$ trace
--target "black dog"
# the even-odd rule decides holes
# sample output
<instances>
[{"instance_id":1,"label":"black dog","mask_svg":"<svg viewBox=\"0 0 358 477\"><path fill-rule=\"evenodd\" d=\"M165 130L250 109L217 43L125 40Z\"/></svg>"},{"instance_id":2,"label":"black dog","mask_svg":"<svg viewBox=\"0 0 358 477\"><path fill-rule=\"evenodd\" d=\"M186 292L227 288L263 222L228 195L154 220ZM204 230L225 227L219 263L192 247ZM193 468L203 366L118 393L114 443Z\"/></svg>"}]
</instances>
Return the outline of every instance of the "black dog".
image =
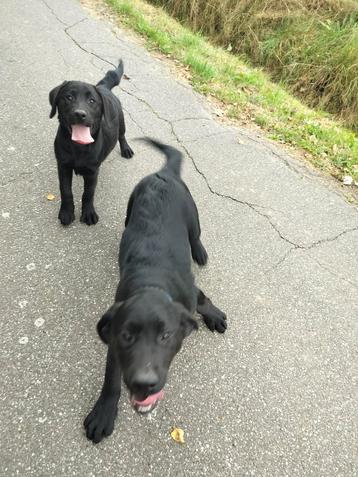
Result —
<instances>
[{"instance_id":1,"label":"black dog","mask_svg":"<svg viewBox=\"0 0 358 477\"><path fill-rule=\"evenodd\" d=\"M99 169L101 164L119 141L122 157L131 158L133 153L125 138L125 124L121 105L118 99L111 91L113 87L118 85L123 74L123 63L120 59L118 69L107 72L104 78L95 86L80 81L66 81L52 90L49 95L51 107L50 119L56 114L56 107L58 110L59 126L54 144L57 161L61 195L61 205L58 218L63 225L69 225L74 219L74 205L72 191L72 177L74 172L83 176L84 180L84 192L82 198L82 212L80 220L88 225L97 224L98 218L93 202Z\"/></svg>"},{"instance_id":2,"label":"black dog","mask_svg":"<svg viewBox=\"0 0 358 477\"><path fill-rule=\"evenodd\" d=\"M195 310L202 315L209 330L224 333L227 327L225 314L213 305L203 292L196 287L191 269L191 258L201 266L207 263L207 254L200 240L200 227L197 209L190 192L180 177L181 153L175 149L155 141L145 139L165 153L168 163L158 172L145 177L135 188L129 200L124 232L121 240L119 257L120 273L120 282L116 293L115 302L98 323L97 328L100 337L108 346L106 373L101 395L85 422L87 437L95 443L112 433L121 389L121 374L130 392L132 404L137 411L143 413L150 412L164 395L163 389L171 362L181 347L184 338L198 327L192 316Z\"/></svg>"}]
</instances>

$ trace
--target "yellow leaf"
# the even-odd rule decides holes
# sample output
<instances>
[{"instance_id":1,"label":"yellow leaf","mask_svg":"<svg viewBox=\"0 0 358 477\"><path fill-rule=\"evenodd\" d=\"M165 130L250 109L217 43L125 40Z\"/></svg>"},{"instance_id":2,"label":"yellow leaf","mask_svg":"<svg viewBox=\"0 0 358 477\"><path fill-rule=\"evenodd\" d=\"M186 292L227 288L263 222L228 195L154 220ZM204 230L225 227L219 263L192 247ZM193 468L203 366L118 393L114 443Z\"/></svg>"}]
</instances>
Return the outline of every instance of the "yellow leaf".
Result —
<instances>
[{"instance_id":1,"label":"yellow leaf","mask_svg":"<svg viewBox=\"0 0 358 477\"><path fill-rule=\"evenodd\" d=\"M185 440L184 439L184 432L183 430L179 428L173 427L170 434L173 440L178 443L184 444Z\"/></svg>"},{"instance_id":2,"label":"yellow leaf","mask_svg":"<svg viewBox=\"0 0 358 477\"><path fill-rule=\"evenodd\" d=\"M52 201L56 198L55 197L52 193L48 193L46 197L48 199L46 200Z\"/></svg>"}]
</instances>

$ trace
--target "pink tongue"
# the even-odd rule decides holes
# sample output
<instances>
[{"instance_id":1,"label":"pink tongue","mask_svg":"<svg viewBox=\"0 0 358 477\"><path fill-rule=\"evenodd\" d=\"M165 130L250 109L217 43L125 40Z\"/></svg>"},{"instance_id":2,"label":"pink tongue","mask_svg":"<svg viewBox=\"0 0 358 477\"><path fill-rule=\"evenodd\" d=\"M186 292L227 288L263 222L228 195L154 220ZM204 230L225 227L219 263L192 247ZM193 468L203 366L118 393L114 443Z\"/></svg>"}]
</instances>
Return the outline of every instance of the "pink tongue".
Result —
<instances>
[{"instance_id":1,"label":"pink tongue","mask_svg":"<svg viewBox=\"0 0 358 477\"><path fill-rule=\"evenodd\" d=\"M157 402L158 400L162 400L164 397L164 393L163 389L158 392L149 396L144 400L143 401L139 401L134 398L131 399L132 403L138 405L142 406L146 406L151 405Z\"/></svg>"},{"instance_id":2,"label":"pink tongue","mask_svg":"<svg viewBox=\"0 0 358 477\"><path fill-rule=\"evenodd\" d=\"M94 142L94 140L91 135L90 132L90 127L82 125L73 125L71 126L72 130L72 134L71 139L75 142L81 144L89 144Z\"/></svg>"}]
</instances>

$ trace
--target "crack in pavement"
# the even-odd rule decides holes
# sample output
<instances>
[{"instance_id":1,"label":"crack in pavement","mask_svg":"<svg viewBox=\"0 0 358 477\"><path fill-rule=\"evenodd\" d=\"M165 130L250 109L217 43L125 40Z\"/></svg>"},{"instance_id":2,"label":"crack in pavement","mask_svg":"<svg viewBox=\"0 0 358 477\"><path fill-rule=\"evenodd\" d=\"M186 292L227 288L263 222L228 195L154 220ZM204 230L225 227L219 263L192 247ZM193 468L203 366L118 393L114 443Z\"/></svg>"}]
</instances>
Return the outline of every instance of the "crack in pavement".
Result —
<instances>
[{"instance_id":1,"label":"crack in pavement","mask_svg":"<svg viewBox=\"0 0 358 477\"><path fill-rule=\"evenodd\" d=\"M140 124L135 120L133 116L130 112L128 112L130 111L122 106L123 111L128 115L131 120L137 127L141 132L143 135L147 135L146 134L144 130Z\"/></svg>"},{"instance_id":2,"label":"crack in pavement","mask_svg":"<svg viewBox=\"0 0 358 477\"><path fill-rule=\"evenodd\" d=\"M173 122L163 117L154 109L152 105L142 98L124 89L122 90L127 94L133 97L138 101L146 105L150 110L158 119L167 123L170 127L171 133L175 140L184 150L187 155L190 159L195 169L202 177L211 193L219 197L224 198L248 207L267 220L273 229L281 239L293 246L294 249L308 250L327 242L331 242L335 240L346 233L354 231L358 229L358 227L347 229L333 237L321 239L309 245L305 246L294 242L287 237L283 235L277 226L272 220L270 216L259 210L257 208L270 209L270 207L264 206L246 201L244 201L230 195L220 193L213 188L203 171L198 167L196 162L183 142L179 138L174 129Z\"/></svg>"},{"instance_id":3,"label":"crack in pavement","mask_svg":"<svg viewBox=\"0 0 358 477\"><path fill-rule=\"evenodd\" d=\"M68 25L59 18L56 14L52 7L51 8L45 0L42 0L42 2L48 9L51 13L57 20L59 22L63 25L67 27Z\"/></svg>"},{"instance_id":4,"label":"crack in pavement","mask_svg":"<svg viewBox=\"0 0 358 477\"><path fill-rule=\"evenodd\" d=\"M332 269L327 266L322 264L319 260L315 258L310 255L310 258L316 262L321 268L327 271L333 276L347 283L356 289L358 289L358 285L343 276L339 274L334 272Z\"/></svg>"},{"instance_id":5,"label":"crack in pavement","mask_svg":"<svg viewBox=\"0 0 358 477\"><path fill-rule=\"evenodd\" d=\"M284 255L280 258L278 262L277 262L272 266L264 271L264 275L267 275L272 272L276 270L279 266L283 264L292 252L298 248L294 247L291 247L290 249L286 251Z\"/></svg>"},{"instance_id":6,"label":"crack in pavement","mask_svg":"<svg viewBox=\"0 0 358 477\"><path fill-rule=\"evenodd\" d=\"M282 256L278 262L277 262L263 273L267 274L270 272L275 271L279 266L283 264L292 252L296 250L302 250L303 252L311 250L325 243L329 243L333 242L338 239L342 236L352 232L358 231L358 226L353 228L348 229L334 236L334 237L322 239L315 242L308 246L302 246L296 245L292 247ZM329 267L325 266L314 257L311 255L309 255L311 259L318 263L320 266L328 271L333 275L345 281L358 289L358 285L345 278L341 275L335 274Z\"/></svg>"},{"instance_id":7,"label":"crack in pavement","mask_svg":"<svg viewBox=\"0 0 358 477\"><path fill-rule=\"evenodd\" d=\"M257 204L247 202L228 195L222 194L214 190L208 180L204 173L199 169L194 159L186 147L175 132L174 127L171 121L159 115L159 114L152 106L152 105L142 98L137 96L133 93L127 90L123 89L124 92L130 96L134 97L137 101L141 102L146 105L155 116L160 120L167 123L169 125L172 136L174 137L176 141L184 150L187 155L190 159L196 171L202 176L206 183L208 188L211 193L220 197L226 198L238 203L252 207L250 208L256 207L267 208L267 207ZM254 209L257 213L262 214Z\"/></svg>"},{"instance_id":8,"label":"crack in pavement","mask_svg":"<svg viewBox=\"0 0 358 477\"><path fill-rule=\"evenodd\" d=\"M181 121L195 120L199 120L212 121L212 118L210 117L184 117L186 118L181 118L173 120L171 121L174 123L183 122Z\"/></svg>"},{"instance_id":9,"label":"crack in pavement","mask_svg":"<svg viewBox=\"0 0 358 477\"><path fill-rule=\"evenodd\" d=\"M81 45L69 32L69 30L81 23L88 20L88 18L86 17L78 21L64 29L65 34L66 34L76 46L86 53L110 65L115 68L117 68L117 66L111 62L105 59L93 52L88 50Z\"/></svg>"},{"instance_id":10,"label":"crack in pavement","mask_svg":"<svg viewBox=\"0 0 358 477\"><path fill-rule=\"evenodd\" d=\"M341 232L333 237L329 238L324 238L317 241L308 246L304 247L301 248L304 248L305 250L309 250L318 246L322 244L332 242L336 240L345 234L353 232L358 231L358 226L355 226L355 227L348 229L345 230Z\"/></svg>"}]
</instances>

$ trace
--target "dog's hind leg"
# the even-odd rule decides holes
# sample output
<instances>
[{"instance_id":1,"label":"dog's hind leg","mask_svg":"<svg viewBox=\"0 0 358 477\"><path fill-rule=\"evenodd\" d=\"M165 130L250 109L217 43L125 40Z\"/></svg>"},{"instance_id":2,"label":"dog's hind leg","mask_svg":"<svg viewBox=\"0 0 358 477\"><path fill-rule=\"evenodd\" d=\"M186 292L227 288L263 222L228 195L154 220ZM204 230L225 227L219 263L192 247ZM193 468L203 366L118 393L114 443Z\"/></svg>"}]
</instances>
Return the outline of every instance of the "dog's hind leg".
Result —
<instances>
[{"instance_id":1,"label":"dog's hind leg","mask_svg":"<svg viewBox=\"0 0 358 477\"><path fill-rule=\"evenodd\" d=\"M207 296L197 287L197 307L196 309L199 314L202 315L204 321L209 330L213 331L217 331L220 333L224 333L227 328L226 314L215 306Z\"/></svg>"},{"instance_id":2,"label":"dog's hind leg","mask_svg":"<svg viewBox=\"0 0 358 477\"><path fill-rule=\"evenodd\" d=\"M125 130L126 132L124 117L122 110L122 108L120 108L119 115L119 132L118 139L120 147L121 152L121 156L127 159L130 159L134 154L133 150L131 148L127 142L125 136Z\"/></svg>"}]
</instances>

